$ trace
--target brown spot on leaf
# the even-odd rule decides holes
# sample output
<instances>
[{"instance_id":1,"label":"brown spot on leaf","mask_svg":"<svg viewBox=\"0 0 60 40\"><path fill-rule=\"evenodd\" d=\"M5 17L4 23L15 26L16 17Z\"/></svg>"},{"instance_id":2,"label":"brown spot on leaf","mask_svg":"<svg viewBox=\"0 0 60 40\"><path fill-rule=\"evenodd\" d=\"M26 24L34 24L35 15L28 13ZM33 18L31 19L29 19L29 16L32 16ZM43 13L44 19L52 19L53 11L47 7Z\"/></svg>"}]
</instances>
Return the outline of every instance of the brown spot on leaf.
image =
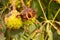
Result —
<instances>
[{"instance_id":1,"label":"brown spot on leaf","mask_svg":"<svg viewBox=\"0 0 60 40\"><path fill-rule=\"evenodd\" d=\"M0 29L2 29L2 24L0 24Z\"/></svg>"}]
</instances>

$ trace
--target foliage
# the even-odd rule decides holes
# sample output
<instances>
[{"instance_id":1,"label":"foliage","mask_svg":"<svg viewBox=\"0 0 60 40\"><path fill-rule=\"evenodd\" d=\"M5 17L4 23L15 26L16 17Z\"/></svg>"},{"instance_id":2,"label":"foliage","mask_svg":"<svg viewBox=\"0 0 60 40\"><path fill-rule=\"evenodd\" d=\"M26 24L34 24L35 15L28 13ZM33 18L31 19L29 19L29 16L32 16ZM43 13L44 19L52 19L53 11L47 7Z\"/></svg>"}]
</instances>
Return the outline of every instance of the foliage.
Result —
<instances>
[{"instance_id":1,"label":"foliage","mask_svg":"<svg viewBox=\"0 0 60 40\"><path fill-rule=\"evenodd\" d=\"M60 40L60 1L54 0L0 0L0 40ZM12 16L8 13L10 13L12 10L16 10L19 14L16 13L16 16L13 12L12 14L15 15L15 19L14 17L13 19L14 16L10 17L12 18L12 21L9 17L10 16ZM7 18L9 18L10 22L10 25L8 22L7 24L5 23L9 19L6 20L5 21L6 16L7 15ZM17 17L23 19L19 21L18 19L16 22ZM12 28L14 29L12 29L10 29L6 27L10 27L13 26ZM17 26L19 27L18 29L15 29L13 28L16 27L17 28ZM20 25L21 24L23 26L20 27L19 28ZM17 25L15 24L17 21ZM10 26L6 26L9 24ZM18 23L21 23L19 25ZM9 14L8 16L7 14Z\"/></svg>"}]
</instances>

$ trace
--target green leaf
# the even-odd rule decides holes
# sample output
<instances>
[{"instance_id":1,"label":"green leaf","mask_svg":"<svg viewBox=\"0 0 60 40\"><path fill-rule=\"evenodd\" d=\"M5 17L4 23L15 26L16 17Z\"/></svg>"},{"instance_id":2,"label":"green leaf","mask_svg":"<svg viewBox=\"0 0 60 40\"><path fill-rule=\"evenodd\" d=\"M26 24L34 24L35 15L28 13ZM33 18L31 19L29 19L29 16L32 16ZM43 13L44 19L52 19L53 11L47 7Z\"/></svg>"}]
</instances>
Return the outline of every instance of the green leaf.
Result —
<instances>
[{"instance_id":1,"label":"green leaf","mask_svg":"<svg viewBox=\"0 0 60 40\"><path fill-rule=\"evenodd\" d=\"M48 40L53 40L53 34L49 24L48 22L46 29L47 29L46 32L47 30Z\"/></svg>"},{"instance_id":2,"label":"green leaf","mask_svg":"<svg viewBox=\"0 0 60 40\"><path fill-rule=\"evenodd\" d=\"M3 20L1 21L0 22L1 26L2 24L2 29L0 30L1 32L5 32L6 30L6 26Z\"/></svg>"},{"instance_id":3,"label":"green leaf","mask_svg":"<svg viewBox=\"0 0 60 40\"><path fill-rule=\"evenodd\" d=\"M50 5L50 10L53 16L55 16L55 15L57 11L60 7L60 4L56 3L52 1ZM60 18L60 16L60 12L56 18L59 22L60 20L59 16ZM50 12L49 13L50 15Z\"/></svg>"},{"instance_id":4,"label":"green leaf","mask_svg":"<svg viewBox=\"0 0 60 40\"><path fill-rule=\"evenodd\" d=\"M40 16L42 15L42 12L38 2L36 1L38 0L33 0L31 3L31 7L37 11L37 15Z\"/></svg>"},{"instance_id":5,"label":"green leaf","mask_svg":"<svg viewBox=\"0 0 60 40\"><path fill-rule=\"evenodd\" d=\"M40 28L40 40L44 40L44 29L42 25Z\"/></svg>"},{"instance_id":6,"label":"green leaf","mask_svg":"<svg viewBox=\"0 0 60 40\"><path fill-rule=\"evenodd\" d=\"M34 40L43 40L39 37L41 36L39 32L38 35L37 33L33 39Z\"/></svg>"},{"instance_id":7,"label":"green leaf","mask_svg":"<svg viewBox=\"0 0 60 40\"><path fill-rule=\"evenodd\" d=\"M32 33L36 28L35 24L31 24L30 26L29 24L29 33Z\"/></svg>"},{"instance_id":8,"label":"green leaf","mask_svg":"<svg viewBox=\"0 0 60 40\"><path fill-rule=\"evenodd\" d=\"M60 30L57 30L58 35L60 35Z\"/></svg>"}]
</instances>

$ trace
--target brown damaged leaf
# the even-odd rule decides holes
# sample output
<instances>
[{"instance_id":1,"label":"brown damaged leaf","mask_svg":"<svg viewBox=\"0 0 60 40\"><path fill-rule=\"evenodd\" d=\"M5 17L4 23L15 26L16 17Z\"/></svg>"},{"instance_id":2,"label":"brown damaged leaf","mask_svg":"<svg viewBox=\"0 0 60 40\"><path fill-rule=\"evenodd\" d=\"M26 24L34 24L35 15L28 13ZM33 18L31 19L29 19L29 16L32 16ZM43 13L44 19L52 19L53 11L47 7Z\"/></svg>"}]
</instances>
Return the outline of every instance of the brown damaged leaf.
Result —
<instances>
[{"instance_id":1,"label":"brown damaged leaf","mask_svg":"<svg viewBox=\"0 0 60 40\"><path fill-rule=\"evenodd\" d=\"M4 34L1 32L0 33L0 40L5 40Z\"/></svg>"},{"instance_id":2,"label":"brown damaged leaf","mask_svg":"<svg viewBox=\"0 0 60 40\"><path fill-rule=\"evenodd\" d=\"M2 24L0 24L0 29L2 29Z\"/></svg>"}]
</instances>

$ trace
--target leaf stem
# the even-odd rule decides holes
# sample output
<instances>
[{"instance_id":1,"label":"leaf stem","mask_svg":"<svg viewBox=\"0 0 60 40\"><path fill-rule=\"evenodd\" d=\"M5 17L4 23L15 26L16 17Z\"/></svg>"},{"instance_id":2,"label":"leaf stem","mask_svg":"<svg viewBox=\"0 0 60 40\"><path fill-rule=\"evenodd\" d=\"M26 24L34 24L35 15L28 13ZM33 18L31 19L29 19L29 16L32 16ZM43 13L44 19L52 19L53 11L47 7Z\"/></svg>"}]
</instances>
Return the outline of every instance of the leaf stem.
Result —
<instances>
[{"instance_id":1,"label":"leaf stem","mask_svg":"<svg viewBox=\"0 0 60 40\"><path fill-rule=\"evenodd\" d=\"M57 30L58 30L58 28L50 22L51 25Z\"/></svg>"},{"instance_id":2,"label":"leaf stem","mask_svg":"<svg viewBox=\"0 0 60 40\"><path fill-rule=\"evenodd\" d=\"M55 19L60 11L60 8L59 8L54 17L52 22L54 22Z\"/></svg>"},{"instance_id":3,"label":"leaf stem","mask_svg":"<svg viewBox=\"0 0 60 40\"><path fill-rule=\"evenodd\" d=\"M32 0L29 0L27 3L29 8L31 6L30 3Z\"/></svg>"},{"instance_id":4,"label":"leaf stem","mask_svg":"<svg viewBox=\"0 0 60 40\"><path fill-rule=\"evenodd\" d=\"M22 6L25 8L27 8L24 2L24 0L21 0Z\"/></svg>"},{"instance_id":5,"label":"leaf stem","mask_svg":"<svg viewBox=\"0 0 60 40\"><path fill-rule=\"evenodd\" d=\"M45 20L47 20L46 13L45 13L43 8L41 2L38 0L38 2L40 6L42 11L45 18Z\"/></svg>"},{"instance_id":6,"label":"leaf stem","mask_svg":"<svg viewBox=\"0 0 60 40\"><path fill-rule=\"evenodd\" d=\"M6 40L10 40L10 29L6 30L7 34L6 35Z\"/></svg>"},{"instance_id":7,"label":"leaf stem","mask_svg":"<svg viewBox=\"0 0 60 40\"><path fill-rule=\"evenodd\" d=\"M16 7L16 0L8 0L11 2L11 6L12 4L14 11L16 9L15 5Z\"/></svg>"}]
</instances>

